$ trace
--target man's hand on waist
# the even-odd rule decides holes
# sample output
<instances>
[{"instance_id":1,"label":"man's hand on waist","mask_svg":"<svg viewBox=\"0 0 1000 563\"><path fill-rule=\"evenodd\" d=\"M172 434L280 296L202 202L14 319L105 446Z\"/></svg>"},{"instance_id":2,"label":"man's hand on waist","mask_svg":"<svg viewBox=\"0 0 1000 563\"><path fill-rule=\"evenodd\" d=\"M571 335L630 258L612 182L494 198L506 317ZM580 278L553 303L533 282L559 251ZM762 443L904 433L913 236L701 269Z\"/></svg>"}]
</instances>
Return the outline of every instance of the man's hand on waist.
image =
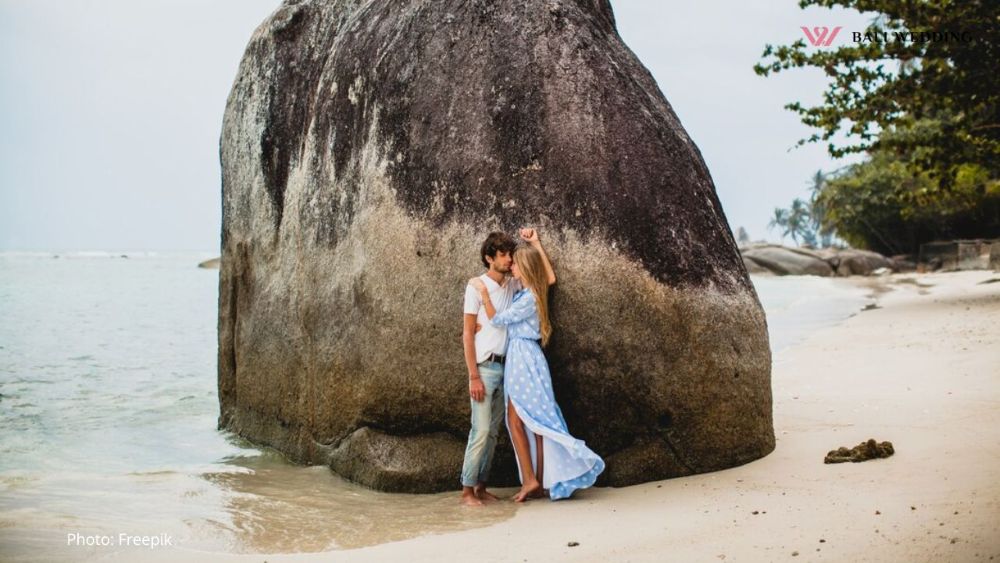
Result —
<instances>
[{"instance_id":1,"label":"man's hand on waist","mask_svg":"<svg viewBox=\"0 0 1000 563\"><path fill-rule=\"evenodd\" d=\"M474 401L479 402L483 401L485 396L485 387L477 372L475 375L470 375L469 386L469 390L470 396Z\"/></svg>"}]
</instances>

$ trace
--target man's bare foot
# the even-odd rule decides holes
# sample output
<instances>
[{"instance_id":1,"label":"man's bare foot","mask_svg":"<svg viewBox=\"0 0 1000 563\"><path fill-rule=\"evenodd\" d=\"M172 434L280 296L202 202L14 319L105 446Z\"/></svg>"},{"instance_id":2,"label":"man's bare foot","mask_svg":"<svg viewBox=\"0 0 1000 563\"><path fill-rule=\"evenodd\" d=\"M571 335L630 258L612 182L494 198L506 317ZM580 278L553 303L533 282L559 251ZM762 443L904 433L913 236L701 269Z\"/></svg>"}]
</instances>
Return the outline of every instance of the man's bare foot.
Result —
<instances>
[{"instance_id":1,"label":"man's bare foot","mask_svg":"<svg viewBox=\"0 0 1000 563\"><path fill-rule=\"evenodd\" d=\"M491 502L499 500L498 497L486 490L485 486L481 487L476 487L475 492L476 496L482 501L487 502Z\"/></svg>"},{"instance_id":2,"label":"man's bare foot","mask_svg":"<svg viewBox=\"0 0 1000 563\"><path fill-rule=\"evenodd\" d=\"M484 504L476 495L472 489L463 490L460 501L461 504L467 506L484 506Z\"/></svg>"},{"instance_id":3,"label":"man's bare foot","mask_svg":"<svg viewBox=\"0 0 1000 563\"><path fill-rule=\"evenodd\" d=\"M523 484L521 490L511 499L515 502L523 502L535 498L539 498L535 495L543 490L540 484L536 479Z\"/></svg>"}]
</instances>

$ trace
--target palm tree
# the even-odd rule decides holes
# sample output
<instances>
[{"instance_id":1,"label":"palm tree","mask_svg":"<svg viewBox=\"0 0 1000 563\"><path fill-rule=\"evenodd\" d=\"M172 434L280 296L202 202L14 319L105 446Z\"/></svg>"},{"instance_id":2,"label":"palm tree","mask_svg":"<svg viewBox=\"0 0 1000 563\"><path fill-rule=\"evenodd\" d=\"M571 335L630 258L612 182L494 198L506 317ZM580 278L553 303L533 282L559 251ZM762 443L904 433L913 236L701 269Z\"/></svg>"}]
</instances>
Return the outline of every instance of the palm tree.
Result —
<instances>
[{"instance_id":1,"label":"palm tree","mask_svg":"<svg viewBox=\"0 0 1000 563\"><path fill-rule=\"evenodd\" d=\"M828 176L818 169L809 182L811 200L815 201L825 184Z\"/></svg>"},{"instance_id":2,"label":"palm tree","mask_svg":"<svg viewBox=\"0 0 1000 563\"><path fill-rule=\"evenodd\" d=\"M781 236L783 240L788 234L788 210L780 208L775 208L773 216L768 224L768 230L772 229L776 227L780 227L784 230Z\"/></svg>"},{"instance_id":3,"label":"palm tree","mask_svg":"<svg viewBox=\"0 0 1000 563\"><path fill-rule=\"evenodd\" d=\"M811 228L811 220L808 206L801 198L795 198L790 209L775 208L773 216L768 225L769 230L775 227L782 228L781 238L791 237L794 243L798 246L800 237L808 244L815 244L815 236Z\"/></svg>"},{"instance_id":4,"label":"palm tree","mask_svg":"<svg viewBox=\"0 0 1000 563\"><path fill-rule=\"evenodd\" d=\"M802 199L796 198L793 202L789 214L788 212L787 231L797 245L798 243L798 238L801 237L804 243L815 247L815 234L812 228L812 220L809 207Z\"/></svg>"},{"instance_id":5,"label":"palm tree","mask_svg":"<svg viewBox=\"0 0 1000 563\"><path fill-rule=\"evenodd\" d=\"M824 174L822 170L817 170L810 182L809 214L811 219L811 225L814 235L819 237L820 246L825 248L831 246L832 230L824 226L826 215L826 208L820 197L821 194L827 183L828 175Z\"/></svg>"},{"instance_id":6,"label":"palm tree","mask_svg":"<svg viewBox=\"0 0 1000 563\"><path fill-rule=\"evenodd\" d=\"M749 235L744 227L740 226L737 230L736 237L739 245L746 245L750 243L750 239Z\"/></svg>"},{"instance_id":7,"label":"palm tree","mask_svg":"<svg viewBox=\"0 0 1000 563\"><path fill-rule=\"evenodd\" d=\"M797 245L800 239L805 245L830 247L834 235L833 230L824 226L827 211L820 196L830 176L818 169L809 182L809 196L808 201L796 197L789 209L775 208L774 214L768 224L769 230L778 227L782 228L782 239L789 235L793 241Z\"/></svg>"}]
</instances>

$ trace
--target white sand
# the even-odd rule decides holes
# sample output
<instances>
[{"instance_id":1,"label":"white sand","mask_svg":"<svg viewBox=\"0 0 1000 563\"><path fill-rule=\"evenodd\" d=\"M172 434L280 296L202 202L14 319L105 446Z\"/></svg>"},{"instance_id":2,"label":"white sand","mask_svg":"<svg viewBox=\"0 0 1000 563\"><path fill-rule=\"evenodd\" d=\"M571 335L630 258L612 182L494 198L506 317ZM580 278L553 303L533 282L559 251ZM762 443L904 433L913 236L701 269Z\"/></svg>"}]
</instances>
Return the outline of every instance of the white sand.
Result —
<instances>
[{"instance_id":1,"label":"white sand","mask_svg":"<svg viewBox=\"0 0 1000 563\"><path fill-rule=\"evenodd\" d=\"M730 470L619 489L591 489L565 502L533 501L520 508L513 519L488 527L415 539L349 551L291 555L220 556L177 549L109 554L111 559L184 559L268 561L609 561L1000 561L1000 283L979 284L1000 275L982 271L944 274L896 275L884 279L891 290L878 296L878 307L818 333L774 357L773 378L776 451L763 459ZM869 438L892 441L897 453L888 459L830 465L822 463L826 452L839 446L851 447ZM872 284L869 279L844 283Z\"/></svg>"}]
</instances>

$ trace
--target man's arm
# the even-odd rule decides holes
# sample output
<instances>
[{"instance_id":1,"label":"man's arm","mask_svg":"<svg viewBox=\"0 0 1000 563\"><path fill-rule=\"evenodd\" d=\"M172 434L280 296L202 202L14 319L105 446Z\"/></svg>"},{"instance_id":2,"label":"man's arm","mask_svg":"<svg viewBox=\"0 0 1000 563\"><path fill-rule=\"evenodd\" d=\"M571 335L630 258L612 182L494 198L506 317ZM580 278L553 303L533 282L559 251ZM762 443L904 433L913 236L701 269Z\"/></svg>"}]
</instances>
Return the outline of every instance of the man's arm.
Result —
<instances>
[{"instance_id":1,"label":"man's arm","mask_svg":"<svg viewBox=\"0 0 1000 563\"><path fill-rule=\"evenodd\" d=\"M478 366L476 361L475 338L477 319L477 315L471 314L463 314L463 346L465 361L467 366L469 379L469 392L472 399L478 402L482 401L485 396L485 388L478 371Z\"/></svg>"},{"instance_id":2,"label":"man's arm","mask_svg":"<svg viewBox=\"0 0 1000 563\"><path fill-rule=\"evenodd\" d=\"M537 230L532 228L521 229L520 234L522 238L537 249L540 254L546 271L548 284L550 286L556 283L556 276L545 251L541 244Z\"/></svg>"}]
</instances>

